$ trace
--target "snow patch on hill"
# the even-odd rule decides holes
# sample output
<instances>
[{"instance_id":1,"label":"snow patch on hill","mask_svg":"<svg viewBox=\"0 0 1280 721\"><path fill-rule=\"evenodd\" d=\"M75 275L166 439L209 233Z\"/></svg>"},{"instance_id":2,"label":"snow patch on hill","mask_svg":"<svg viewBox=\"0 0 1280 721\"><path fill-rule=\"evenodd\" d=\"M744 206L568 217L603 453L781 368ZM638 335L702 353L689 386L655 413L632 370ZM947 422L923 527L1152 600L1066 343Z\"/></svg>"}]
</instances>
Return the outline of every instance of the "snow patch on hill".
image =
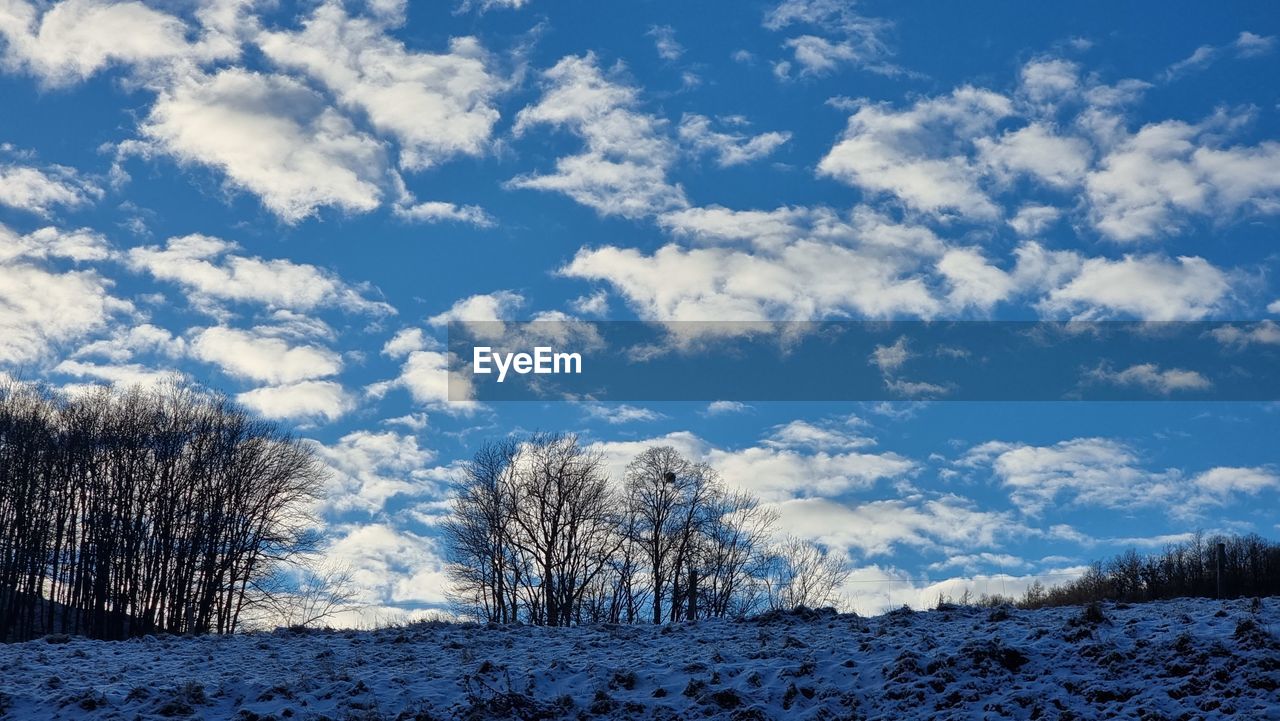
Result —
<instances>
[{"instance_id":1,"label":"snow patch on hill","mask_svg":"<svg viewBox=\"0 0 1280 721\"><path fill-rule=\"evenodd\" d=\"M957 608L927 612L896 612L873 618L805 611L745 621L716 621L658 627L607 625L561 629L430 623L377 631L291 632L203 638L151 637L116 643L54 637L0 647L0 717L12 719L124 719L147 718L375 720L610 718L663 719L917 719L950 718L1082 719L1113 717L1144 719L1280 719L1280 598L1260 602L1192 600L1036 610Z\"/></svg>"}]
</instances>

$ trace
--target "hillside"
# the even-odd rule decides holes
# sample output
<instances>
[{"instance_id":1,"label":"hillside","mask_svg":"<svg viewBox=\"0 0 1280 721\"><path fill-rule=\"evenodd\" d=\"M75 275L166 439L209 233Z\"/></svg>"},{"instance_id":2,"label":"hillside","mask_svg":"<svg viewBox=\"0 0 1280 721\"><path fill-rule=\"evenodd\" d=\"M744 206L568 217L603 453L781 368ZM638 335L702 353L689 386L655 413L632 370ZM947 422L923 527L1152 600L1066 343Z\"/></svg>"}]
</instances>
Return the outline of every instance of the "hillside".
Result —
<instances>
[{"instance_id":1,"label":"hillside","mask_svg":"<svg viewBox=\"0 0 1280 721\"><path fill-rule=\"evenodd\" d=\"M1193 600L1103 606L1101 615L1076 607L1029 611L964 608L926 612L899 612L871 618L820 612L778 614L744 622L703 622L695 625L550 628L430 624L368 632L287 632L226 637L150 637L121 643L55 638L0 646L0 701L10 719L117 719L189 717L211 719L487 719L533 718L902 719L959 718L1071 719L1280 719L1280 598L1260 602Z\"/></svg>"}]
</instances>

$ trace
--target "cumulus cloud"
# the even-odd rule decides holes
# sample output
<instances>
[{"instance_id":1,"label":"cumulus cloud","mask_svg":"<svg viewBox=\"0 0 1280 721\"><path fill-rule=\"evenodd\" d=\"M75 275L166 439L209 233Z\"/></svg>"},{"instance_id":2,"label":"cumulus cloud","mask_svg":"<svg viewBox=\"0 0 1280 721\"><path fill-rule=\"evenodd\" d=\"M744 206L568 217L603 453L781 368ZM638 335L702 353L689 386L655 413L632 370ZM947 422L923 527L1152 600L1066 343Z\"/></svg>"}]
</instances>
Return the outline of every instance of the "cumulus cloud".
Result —
<instances>
[{"instance_id":1,"label":"cumulus cloud","mask_svg":"<svg viewBox=\"0 0 1280 721\"><path fill-rule=\"evenodd\" d=\"M0 204L46 217L57 207L73 209L85 206L102 196L102 190L92 183L87 181L72 169L61 166L50 166L43 169L15 163L0 163Z\"/></svg>"},{"instance_id":2,"label":"cumulus cloud","mask_svg":"<svg viewBox=\"0 0 1280 721\"><path fill-rule=\"evenodd\" d=\"M112 294L113 283L95 270L66 270L58 267L58 262L100 260L109 253L106 243L99 235L83 231L68 232L47 228L22 236L0 224L0 309L0 362L23 364L43 360L57 346L78 341L106 327L115 319L135 312L133 304Z\"/></svg>"},{"instance_id":3,"label":"cumulus cloud","mask_svg":"<svg viewBox=\"0 0 1280 721\"><path fill-rule=\"evenodd\" d=\"M977 220L993 220L1001 212L980 186L981 171L971 159L967 139L988 135L999 121L1015 112L1008 97L986 90L965 86L941 97L920 100L906 111L877 104L866 104L850 117L843 135L817 166L819 174L837 179L873 194L888 194L913 210L938 215L953 214Z\"/></svg>"},{"instance_id":4,"label":"cumulus cloud","mask_svg":"<svg viewBox=\"0 0 1280 721\"><path fill-rule=\"evenodd\" d=\"M711 118L696 114L684 114L678 128L678 138L696 153L713 153L720 168L744 164L767 156L791 139L791 132L768 132L752 135L740 132L726 132L713 130Z\"/></svg>"},{"instance_id":5,"label":"cumulus cloud","mask_svg":"<svg viewBox=\"0 0 1280 721\"><path fill-rule=\"evenodd\" d=\"M1078 438L1047 446L992 442L974 446L961 460L961 465L990 467L1003 486L1009 489L1013 503L1026 513L1038 514L1060 497L1066 502L1105 508L1126 508L1166 504L1180 497L1179 476L1175 471L1152 471L1143 467L1135 450L1123 443L1105 438Z\"/></svg>"},{"instance_id":6,"label":"cumulus cloud","mask_svg":"<svg viewBox=\"0 0 1280 721\"><path fill-rule=\"evenodd\" d=\"M865 558L889 554L903 546L924 550L938 549L945 546L967 548L997 547L1010 537L1029 533L1010 513L978 510L970 500L954 495L945 495L934 499L893 499L856 503L845 503L823 498L799 498L777 504L779 531L819 542L831 548L857 552Z\"/></svg>"},{"instance_id":7,"label":"cumulus cloud","mask_svg":"<svg viewBox=\"0 0 1280 721\"><path fill-rule=\"evenodd\" d=\"M158 279L179 284L199 302L208 303L222 301L257 303L268 307L304 311L328 307L335 307L354 312L388 314L395 312L388 304L368 299L362 289L349 285L332 273L315 266L279 259L270 260L236 254L239 247L234 243L205 235L189 235L169 239L164 246L140 246L127 252L127 262L134 270L146 272Z\"/></svg>"},{"instance_id":8,"label":"cumulus cloud","mask_svg":"<svg viewBox=\"0 0 1280 721\"><path fill-rule=\"evenodd\" d=\"M628 404L584 403L582 407L588 418L601 421L613 425L641 422L653 422L666 418L663 414L651 409Z\"/></svg>"},{"instance_id":9,"label":"cumulus cloud","mask_svg":"<svg viewBox=\"0 0 1280 721\"><path fill-rule=\"evenodd\" d=\"M898 316L934 316L944 307L917 272L941 244L927 229L896 225L875 214L859 213L850 221L827 224L825 213L811 226L803 213L784 209L773 215L722 210L665 217L664 222L693 237L717 242L714 246L688 248L670 243L649 254L634 249L608 246L582 250L559 272L566 276L608 282L627 299L642 318L661 321L704 320L760 321L812 319L853 314L879 318ZM753 250L734 247L745 243L758 246ZM753 230L753 220L762 218L766 221Z\"/></svg>"},{"instance_id":10,"label":"cumulus cloud","mask_svg":"<svg viewBox=\"0 0 1280 721\"><path fill-rule=\"evenodd\" d=\"M256 194L266 208L287 223L296 223L314 214L319 207L332 207L352 213L368 212L380 206L389 178L384 146L378 140L356 129L349 119L327 105L322 96L290 76L252 72L241 68L227 68L211 74L194 74L162 92L139 129L145 139L141 152L161 152L184 164L212 167L225 175L229 186Z\"/></svg>"},{"instance_id":11,"label":"cumulus cloud","mask_svg":"<svg viewBox=\"0 0 1280 721\"><path fill-rule=\"evenodd\" d=\"M359 525L344 524L334 527L331 541L323 553L326 560L340 567L352 569L352 578L358 594L357 603L367 605L446 604L445 592L449 584L445 571L445 564L435 539L383 522Z\"/></svg>"},{"instance_id":12,"label":"cumulus cloud","mask_svg":"<svg viewBox=\"0 0 1280 721\"><path fill-rule=\"evenodd\" d=\"M104 385L117 385L125 387L151 388L160 386L176 378L181 378L181 374L170 370L159 370L135 363L119 364L102 364L68 359L61 362L53 368L53 372L78 378L90 379ZM79 389L74 385L65 389L74 393Z\"/></svg>"},{"instance_id":13,"label":"cumulus cloud","mask_svg":"<svg viewBox=\"0 0 1280 721\"><path fill-rule=\"evenodd\" d=\"M523 296L511 290L501 290L491 293L474 295L456 301L449 309L428 319L428 323L441 328L451 322L488 322L510 320L512 315L524 304Z\"/></svg>"},{"instance_id":14,"label":"cumulus cloud","mask_svg":"<svg viewBox=\"0 0 1280 721\"><path fill-rule=\"evenodd\" d=\"M1219 497L1240 493L1247 495L1254 495L1265 489L1280 487L1280 476L1270 467L1215 467L1194 477L1193 482L1200 488Z\"/></svg>"},{"instance_id":15,"label":"cumulus cloud","mask_svg":"<svg viewBox=\"0 0 1280 721\"><path fill-rule=\"evenodd\" d=\"M1270 320L1263 320L1253 324L1226 325L1215 328L1209 334L1225 346L1237 349L1243 348L1253 344L1266 345L1280 345L1280 324Z\"/></svg>"},{"instance_id":16,"label":"cumulus cloud","mask_svg":"<svg viewBox=\"0 0 1280 721\"><path fill-rule=\"evenodd\" d=\"M448 371L450 355L446 352L430 350L416 350L408 353L397 377L391 380L374 383L367 388L367 393L379 398L390 390L398 388L406 390L416 403L453 413L469 414L478 409L478 403L468 400L472 395L472 389L463 377L454 380L457 392L461 399L450 402L450 383Z\"/></svg>"},{"instance_id":17,"label":"cumulus cloud","mask_svg":"<svg viewBox=\"0 0 1280 721\"><path fill-rule=\"evenodd\" d=\"M335 375L343 369L340 356L332 350L312 345L292 346L280 339L268 336L258 330L250 331L226 327L212 327L196 332L190 340L191 354L199 360L217 365L230 375L275 384L288 384Z\"/></svg>"},{"instance_id":18,"label":"cumulus cloud","mask_svg":"<svg viewBox=\"0 0 1280 721\"><path fill-rule=\"evenodd\" d=\"M703 413L708 416L712 416L725 415L744 412L752 408L744 403L736 401L726 401L722 400L709 403Z\"/></svg>"},{"instance_id":19,"label":"cumulus cloud","mask_svg":"<svg viewBox=\"0 0 1280 721\"><path fill-rule=\"evenodd\" d=\"M488 54L474 37L454 38L445 53L414 52L387 35L379 21L349 16L340 2L326 2L319 6L297 32L266 32L256 39L265 54L279 66L303 72L325 85L344 106L364 113L374 128L397 139L400 146L400 166L412 170L430 167L456 155L478 155L486 149L499 114L493 103L495 95L506 87L507 82L490 71Z\"/></svg>"},{"instance_id":20,"label":"cumulus cloud","mask_svg":"<svg viewBox=\"0 0 1280 721\"><path fill-rule=\"evenodd\" d=\"M1212 387L1212 383L1199 372L1176 368L1164 369L1153 363L1144 363L1130 366L1121 370L1115 370L1105 363L1085 374L1086 381L1115 385L1123 387L1138 387L1165 396L1180 392L1202 390Z\"/></svg>"},{"instance_id":21,"label":"cumulus cloud","mask_svg":"<svg viewBox=\"0 0 1280 721\"><path fill-rule=\"evenodd\" d=\"M496 222L482 207L475 205L462 205L439 201L424 201L393 205L394 215L407 221L431 223L447 221L464 223L483 228L492 227Z\"/></svg>"},{"instance_id":22,"label":"cumulus cloud","mask_svg":"<svg viewBox=\"0 0 1280 721\"><path fill-rule=\"evenodd\" d=\"M638 218L687 205L683 189L667 180L667 171L677 158L676 145L666 134L665 121L641 111L638 91L629 85L605 76L592 53L584 56L567 56L542 74L544 92L538 102L519 111L513 130L518 137L541 125L570 131L583 140L584 152L558 159L554 173L520 175L508 182L510 187L560 192L602 214Z\"/></svg>"},{"instance_id":23,"label":"cumulus cloud","mask_svg":"<svg viewBox=\"0 0 1280 721\"><path fill-rule=\"evenodd\" d=\"M338 382L323 380L310 380L295 383L261 387L238 394L235 400L265 418L301 421L334 421L355 408L355 400Z\"/></svg>"},{"instance_id":24,"label":"cumulus cloud","mask_svg":"<svg viewBox=\"0 0 1280 721\"><path fill-rule=\"evenodd\" d=\"M106 0L65 0L51 4L10 0L0 5L0 34L5 40L4 64L10 69L29 72L49 86L62 86L86 79L106 67L120 65L136 70L171 71L173 65L185 62L207 62L234 56L239 49L219 33L216 25L205 29L204 37L194 40L188 39L192 34L183 20L135 1L113 2ZM202 15L203 19L214 20L212 15Z\"/></svg>"},{"instance_id":25,"label":"cumulus cloud","mask_svg":"<svg viewBox=\"0 0 1280 721\"><path fill-rule=\"evenodd\" d=\"M1204 318L1224 307L1231 287L1228 274L1201 258L1181 256L1175 259L1152 255L1126 255L1121 259L1091 258L1083 261L1077 274L1063 285L1051 289L1039 303L1040 310L1050 314L1069 314L1073 319L1094 320L1124 316L1147 320L1194 320Z\"/></svg>"},{"instance_id":26,"label":"cumulus cloud","mask_svg":"<svg viewBox=\"0 0 1280 721\"><path fill-rule=\"evenodd\" d=\"M332 444L312 443L319 458L329 469L329 509L335 511L358 509L370 513L382 512L388 499L398 495L417 496L438 492L443 478L440 470L431 465L435 458L435 452L421 447L414 436L390 431L375 432L362 430L346 434Z\"/></svg>"},{"instance_id":27,"label":"cumulus cloud","mask_svg":"<svg viewBox=\"0 0 1280 721\"><path fill-rule=\"evenodd\" d=\"M841 0L784 0L766 12L763 24L769 30L795 32L795 28L805 28L782 43L792 54L792 60L777 62L774 67L775 76L784 79L791 77L794 68L800 76L820 76L832 73L842 65L852 65L883 73L896 74L902 71L884 60L891 54L882 36L888 25L885 21L863 16L854 10L854 3Z\"/></svg>"},{"instance_id":28,"label":"cumulus cloud","mask_svg":"<svg viewBox=\"0 0 1280 721\"><path fill-rule=\"evenodd\" d=\"M960 466L990 468L994 475L1009 492L1012 502L1025 513L1037 515L1053 503L1108 509L1165 508L1176 517L1194 519L1208 506L1225 505L1241 495L1254 495L1280 485L1280 477L1269 467L1215 467L1189 478L1178 469L1149 469L1135 448L1117 440L1094 437L1071 439L1047 446L992 441L972 447L959 461Z\"/></svg>"},{"instance_id":29,"label":"cumulus cloud","mask_svg":"<svg viewBox=\"0 0 1280 721\"><path fill-rule=\"evenodd\" d=\"M1221 146L1217 118L1196 126L1173 120L1145 125L1106 154L1085 182L1092 222L1103 235L1115 241L1132 241L1178 231L1187 215L1208 215L1223 220L1237 213L1275 214L1280 211L1280 144L1269 140L1253 146Z\"/></svg>"},{"instance_id":30,"label":"cumulus cloud","mask_svg":"<svg viewBox=\"0 0 1280 721\"><path fill-rule=\"evenodd\" d=\"M806 448L824 450L846 450L866 447L875 445L875 440L861 434L858 429L863 423L855 416L838 422L814 423L801 419L797 419L775 427L770 435L763 441L764 445L776 448Z\"/></svg>"}]
</instances>

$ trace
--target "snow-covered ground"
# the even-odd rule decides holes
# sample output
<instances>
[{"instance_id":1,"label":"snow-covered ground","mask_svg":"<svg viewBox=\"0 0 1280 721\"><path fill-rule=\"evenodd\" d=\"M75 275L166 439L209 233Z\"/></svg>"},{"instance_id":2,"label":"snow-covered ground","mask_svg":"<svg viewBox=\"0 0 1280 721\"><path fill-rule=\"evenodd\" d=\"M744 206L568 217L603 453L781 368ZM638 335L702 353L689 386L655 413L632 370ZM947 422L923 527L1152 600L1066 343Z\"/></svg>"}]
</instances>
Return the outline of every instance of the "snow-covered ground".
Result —
<instances>
[{"instance_id":1,"label":"snow-covered ground","mask_svg":"<svg viewBox=\"0 0 1280 721\"><path fill-rule=\"evenodd\" d=\"M1031 611L975 609L895 613L873 618L808 611L740 622L705 622L664 627L611 625L562 629L431 624L368 632L273 633L216 638L150 637L121 643L57 638L0 646L0 717L14 719L195 717L209 719L527 719L576 718L871 719L1280 719L1280 599L1265 599L1258 608L1249 601L1184 600L1133 605L1104 604L1101 619L1079 607Z\"/></svg>"}]
</instances>

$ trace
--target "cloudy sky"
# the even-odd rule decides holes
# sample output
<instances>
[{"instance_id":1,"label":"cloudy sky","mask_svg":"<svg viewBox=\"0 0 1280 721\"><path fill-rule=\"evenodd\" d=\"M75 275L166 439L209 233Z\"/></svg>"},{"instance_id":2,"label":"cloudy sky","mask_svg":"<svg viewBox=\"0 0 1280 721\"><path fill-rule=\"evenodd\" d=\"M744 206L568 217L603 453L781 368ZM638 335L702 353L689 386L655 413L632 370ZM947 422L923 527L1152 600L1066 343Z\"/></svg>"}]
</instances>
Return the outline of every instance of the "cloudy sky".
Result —
<instances>
[{"instance_id":1,"label":"cloudy sky","mask_svg":"<svg viewBox=\"0 0 1280 721\"><path fill-rule=\"evenodd\" d=\"M673 444L779 508L782 528L847 553L857 570L847 592L861 610L935 597L938 588L1017 591L1033 578L1063 579L1090 560L1133 546L1150 549L1197 529L1277 534L1279 409L1266 403L876 403L452 404L446 401L444 327L452 319L789 320L834 318L1264 320L1280 316L1280 217L1280 17L1268 3L928 4L810 0L687 3L508 0L257 2L250 0L154 0L0 1L0 370L74 390L95 382L150 383L176 370L311 438L334 473L323 516L330 558L353 565L371 614L385 620L440 604L444 585L436 533L455 464L483 439L529 429L578 430L620 466L649 441ZM1179 390L1177 368L1133 370L1131 381ZM1265 325L1243 342L1279 343L1280 333Z\"/></svg>"}]
</instances>

